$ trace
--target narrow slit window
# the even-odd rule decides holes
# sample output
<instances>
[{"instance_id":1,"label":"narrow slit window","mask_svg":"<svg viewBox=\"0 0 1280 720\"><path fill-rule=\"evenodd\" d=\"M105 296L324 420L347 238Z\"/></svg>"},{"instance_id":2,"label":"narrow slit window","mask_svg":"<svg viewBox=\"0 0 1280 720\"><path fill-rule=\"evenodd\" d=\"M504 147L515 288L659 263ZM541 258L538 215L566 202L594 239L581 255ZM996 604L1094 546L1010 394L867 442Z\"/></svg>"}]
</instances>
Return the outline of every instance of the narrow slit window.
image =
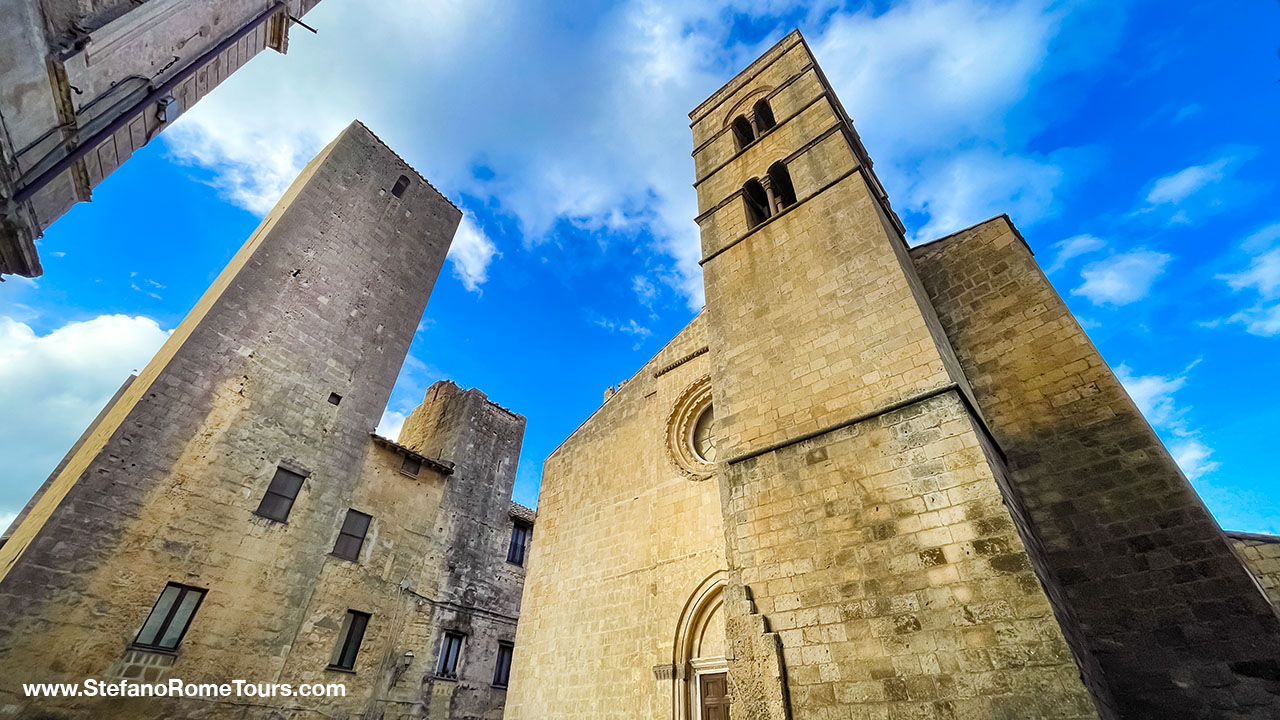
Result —
<instances>
[{"instance_id":1,"label":"narrow slit window","mask_svg":"<svg viewBox=\"0 0 1280 720\"><path fill-rule=\"evenodd\" d=\"M776 126L776 121L770 105L766 99L761 99L754 104L753 111L755 118L755 128L758 134L762 134L766 131Z\"/></svg>"},{"instance_id":2,"label":"narrow slit window","mask_svg":"<svg viewBox=\"0 0 1280 720\"><path fill-rule=\"evenodd\" d=\"M796 203L796 193L788 171L784 163L778 161L769 168L768 173L774 197L775 207L774 212L780 212Z\"/></svg>"},{"instance_id":3,"label":"narrow slit window","mask_svg":"<svg viewBox=\"0 0 1280 720\"><path fill-rule=\"evenodd\" d=\"M206 592L204 589L170 582L161 594L134 641L135 646L148 649L175 650L186 632Z\"/></svg>"},{"instance_id":4,"label":"narrow slit window","mask_svg":"<svg viewBox=\"0 0 1280 720\"><path fill-rule=\"evenodd\" d=\"M274 476L256 511L257 515L279 522L286 522L304 480L305 476L278 466Z\"/></svg>"},{"instance_id":5,"label":"narrow slit window","mask_svg":"<svg viewBox=\"0 0 1280 720\"><path fill-rule=\"evenodd\" d=\"M739 150L740 150L751 144L755 138L755 134L751 125L745 116L739 115L732 123L732 130Z\"/></svg>"},{"instance_id":6,"label":"narrow slit window","mask_svg":"<svg viewBox=\"0 0 1280 720\"><path fill-rule=\"evenodd\" d=\"M507 562L513 564L523 566L532 528L528 523L516 520L513 524L512 536L510 541Z\"/></svg>"},{"instance_id":7,"label":"narrow slit window","mask_svg":"<svg viewBox=\"0 0 1280 720\"><path fill-rule=\"evenodd\" d=\"M348 609L338 641L331 658L330 668L349 671L354 669L357 655L371 614Z\"/></svg>"},{"instance_id":8,"label":"narrow slit window","mask_svg":"<svg viewBox=\"0 0 1280 720\"><path fill-rule=\"evenodd\" d=\"M401 175L394 184L391 193L398 198L402 198L409 184L409 180L407 176Z\"/></svg>"},{"instance_id":9,"label":"narrow slit window","mask_svg":"<svg viewBox=\"0 0 1280 720\"><path fill-rule=\"evenodd\" d=\"M768 205L768 197L761 183L755 179L747 181L743 188L743 196L746 212L747 228L751 229L759 225L771 215Z\"/></svg>"},{"instance_id":10,"label":"narrow slit window","mask_svg":"<svg viewBox=\"0 0 1280 720\"><path fill-rule=\"evenodd\" d=\"M507 687L509 682L511 665L513 654L513 644L505 642L500 642L498 646L498 652L496 661L495 672L492 684L496 687Z\"/></svg>"},{"instance_id":11,"label":"narrow slit window","mask_svg":"<svg viewBox=\"0 0 1280 720\"><path fill-rule=\"evenodd\" d=\"M451 631L444 633L442 640L436 668L436 675L441 678L456 679L465 635Z\"/></svg>"},{"instance_id":12,"label":"narrow slit window","mask_svg":"<svg viewBox=\"0 0 1280 720\"><path fill-rule=\"evenodd\" d=\"M354 562L359 562L360 552L371 522L371 516L349 508L332 552L334 556Z\"/></svg>"}]
</instances>

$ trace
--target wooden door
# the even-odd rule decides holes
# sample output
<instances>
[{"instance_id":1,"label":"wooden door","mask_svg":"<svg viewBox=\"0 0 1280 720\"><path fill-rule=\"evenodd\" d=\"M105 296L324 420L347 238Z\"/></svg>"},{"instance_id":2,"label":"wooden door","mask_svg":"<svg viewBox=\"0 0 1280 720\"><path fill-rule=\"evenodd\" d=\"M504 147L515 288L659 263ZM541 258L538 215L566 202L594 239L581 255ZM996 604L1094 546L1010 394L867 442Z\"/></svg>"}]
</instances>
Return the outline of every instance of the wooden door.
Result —
<instances>
[{"instance_id":1,"label":"wooden door","mask_svg":"<svg viewBox=\"0 0 1280 720\"><path fill-rule=\"evenodd\" d=\"M699 675L700 688L701 720L729 720L729 699L727 691L727 676L725 672L720 673Z\"/></svg>"}]
</instances>

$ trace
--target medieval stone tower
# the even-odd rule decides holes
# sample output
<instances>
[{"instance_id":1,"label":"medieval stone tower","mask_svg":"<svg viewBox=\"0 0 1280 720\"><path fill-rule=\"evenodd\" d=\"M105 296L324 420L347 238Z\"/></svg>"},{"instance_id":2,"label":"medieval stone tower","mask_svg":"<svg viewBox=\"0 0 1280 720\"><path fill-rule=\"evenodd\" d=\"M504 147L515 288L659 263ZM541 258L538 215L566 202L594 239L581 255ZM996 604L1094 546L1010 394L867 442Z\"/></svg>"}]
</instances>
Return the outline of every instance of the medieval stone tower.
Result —
<instances>
[{"instance_id":1,"label":"medieval stone tower","mask_svg":"<svg viewBox=\"0 0 1280 720\"><path fill-rule=\"evenodd\" d=\"M462 214L362 124L353 123L312 161L146 368L127 384L33 500L0 554L0 718L133 718L500 717L532 517L509 502L525 419L447 381L433 386L399 442L371 435L386 404ZM33 697L20 686L33 682L81 682L87 678L113 682L252 683L343 684L345 697L221 694L213 697ZM521 539L518 558L507 547L512 537Z\"/></svg>"},{"instance_id":2,"label":"medieval stone tower","mask_svg":"<svg viewBox=\"0 0 1280 720\"><path fill-rule=\"evenodd\" d=\"M691 112L706 302L705 310L547 460L540 500L540 533L527 589L509 712L518 720L582 716L700 718L1266 718L1280 715L1280 617L1037 265L1006 216L911 249L854 127L799 33L792 33Z\"/></svg>"}]
</instances>

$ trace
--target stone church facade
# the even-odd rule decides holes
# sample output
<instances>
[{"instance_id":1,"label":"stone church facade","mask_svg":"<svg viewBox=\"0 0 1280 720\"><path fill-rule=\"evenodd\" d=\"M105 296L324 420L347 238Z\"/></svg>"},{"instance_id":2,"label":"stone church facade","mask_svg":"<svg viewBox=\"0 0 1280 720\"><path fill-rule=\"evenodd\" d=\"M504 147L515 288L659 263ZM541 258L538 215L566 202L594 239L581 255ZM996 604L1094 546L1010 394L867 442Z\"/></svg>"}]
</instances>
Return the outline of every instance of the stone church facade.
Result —
<instances>
[{"instance_id":1,"label":"stone church facade","mask_svg":"<svg viewBox=\"0 0 1280 720\"><path fill-rule=\"evenodd\" d=\"M487 719L502 717L534 514L510 501L526 419L471 391L442 380L431 387L395 441L374 434L461 217L461 212L361 124L353 123L312 161L146 368L125 384L24 510L0 550L0 718L55 720L198 718ZM212 697L31 697L23 683L80 683L88 678L112 684L288 684L295 695L231 693ZM301 687L343 685L344 697L302 696Z\"/></svg>"},{"instance_id":2,"label":"stone church facade","mask_svg":"<svg viewBox=\"0 0 1280 720\"><path fill-rule=\"evenodd\" d=\"M1280 547L1265 536L1225 536L1048 280L1006 215L912 248L853 126L799 32L790 34L693 111L692 124L706 307L664 348L620 388L546 460L539 503L539 533L526 586L507 716L517 720L668 718L675 720L1094 718L1272 718L1280 716L1280 617L1263 589L1274 593Z\"/></svg>"}]
</instances>

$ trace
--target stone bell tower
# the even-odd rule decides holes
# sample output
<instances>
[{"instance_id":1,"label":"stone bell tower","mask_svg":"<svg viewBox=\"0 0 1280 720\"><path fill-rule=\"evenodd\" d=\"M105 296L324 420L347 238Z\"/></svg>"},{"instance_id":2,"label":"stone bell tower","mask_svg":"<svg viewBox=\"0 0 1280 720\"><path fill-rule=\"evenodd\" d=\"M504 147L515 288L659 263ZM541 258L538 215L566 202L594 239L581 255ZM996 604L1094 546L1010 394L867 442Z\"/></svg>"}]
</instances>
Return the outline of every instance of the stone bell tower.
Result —
<instances>
[{"instance_id":1,"label":"stone bell tower","mask_svg":"<svg viewBox=\"0 0 1280 720\"><path fill-rule=\"evenodd\" d=\"M730 578L730 691L733 717L827 717L824 713L873 712L875 717L1108 717L1107 701L1090 661L1073 653L1077 632L1071 613L1057 601L1032 530L1009 487L1004 461L972 399L972 391L912 264L902 230L853 126L798 32L790 35L691 112L720 476Z\"/></svg>"}]
</instances>

